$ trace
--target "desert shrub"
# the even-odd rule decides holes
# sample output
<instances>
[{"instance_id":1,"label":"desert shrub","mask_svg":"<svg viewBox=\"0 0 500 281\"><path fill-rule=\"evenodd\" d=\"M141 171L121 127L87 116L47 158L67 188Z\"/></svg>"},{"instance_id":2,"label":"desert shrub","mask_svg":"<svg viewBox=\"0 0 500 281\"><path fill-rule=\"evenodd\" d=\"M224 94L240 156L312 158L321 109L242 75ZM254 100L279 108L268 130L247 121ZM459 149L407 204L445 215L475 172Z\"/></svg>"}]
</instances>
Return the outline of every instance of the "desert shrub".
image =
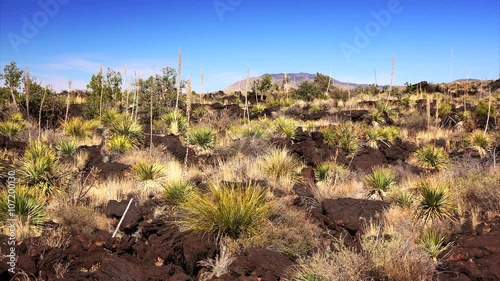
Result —
<instances>
[{"instance_id":1,"label":"desert shrub","mask_svg":"<svg viewBox=\"0 0 500 281\"><path fill-rule=\"evenodd\" d=\"M453 105L445 101L439 104L439 108L438 110L439 116L444 116L442 117L448 116L452 113Z\"/></svg>"},{"instance_id":2,"label":"desert shrub","mask_svg":"<svg viewBox=\"0 0 500 281\"><path fill-rule=\"evenodd\" d=\"M500 211L500 188L498 188L498 182L500 182L500 173L494 171L490 172L483 170L470 169L466 174L458 176L449 176L454 179L450 182L450 186L453 186L453 191L450 195L452 198L462 210L473 210L475 209L485 211L496 212Z\"/></svg>"},{"instance_id":3,"label":"desert shrub","mask_svg":"<svg viewBox=\"0 0 500 281\"><path fill-rule=\"evenodd\" d=\"M434 180L423 180L418 183L417 187L417 191L419 196L418 200L418 204L416 217L423 220L425 222L435 220L440 220L448 218L452 218L452 208L450 199L449 194L449 190L445 183Z\"/></svg>"},{"instance_id":4,"label":"desert shrub","mask_svg":"<svg viewBox=\"0 0 500 281\"><path fill-rule=\"evenodd\" d=\"M442 148L431 146L426 146L417 150L414 154L417 164L421 167L425 169L438 170L443 169L447 167L449 162L448 155L444 149Z\"/></svg>"},{"instance_id":5,"label":"desert shrub","mask_svg":"<svg viewBox=\"0 0 500 281\"><path fill-rule=\"evenodd\" d=\"M101 120L104 126L108 127L109 126L114 122L118 121L120 119L124 118L124 115L119 112L116 108L110 108L102 113Z\"/></svg>"},{"instance_id":6,"label":"desert shrub","mask_svg":"<svg viewBox=\"0 0 500 281\"><path fill-rule=\"evenodd\" d=\"M9 224L6 220L12 219L9 214L9 205L14 203L14 212L16 216L16 233L17 239L22 239L29 236L40 234L43 225L47 220L47 216L44 205L36 196L33 196L32 192L29 192L29 188L17 186L13 194L16 198L9 197L9 194L6 190L0 193L0 223L5 234L7 234Z\"/></svg>"},{"instance_id":7,"label":"desert shrub","mask_svg":"<svg viewBox=\"0 0 500 281\"><path fill-rule=\"evenodd\" d=\"M309 101L318 98L324 98L326 97L324 92L322 92L320 88L314 83L310 81L306 81L302 83L296 88L292 89L292 94L298 98L298 99L307 100Z\"/></svg>"},{"instance_id":8,"label":"desert shrub","mask_svg":"<svg viewBox=\"0 0 500 281\"><path fill-rule=\"evenodd\" d=\"M413 193L408 191L402 190L399 189L391 193L389 197L391 203L396 205L402 208L411 208L414 202L414 197Z\"/></svg>"},{"instance_id":9,"label":"desert shrub","mask_svg":"<svg viewBox=\"0 0 500 281\"><path fill-rule=\"evenodd\" d=\"M262 103L258 103L260 104L256 104L252 106L252 111L256 113L260 113L264 112L265 108L266 110L266 105Z\"/></svg>"},{"instance_id":10,"label":"desert shrub","mask_svg":"<svg viewBox=\"0 0 500 281\"><path fill-rule=\"evenodd\" d=\"M243 237L233 242L237 244L238 250L235 252L242 252L246 249L255 248L265 248L272 249L285 255L294 260L307 255L314 251L318 246L322 230L316 225L308 220L305 212L289 206L289 202L283 200L276 203L268 223L264 224L256 235L249 237Z\"/></svg>"},{"instance_id":11,"label":"desert shrub","mask_svg":"<svg viewBox=\"0 0 500 281\"><path fill-rule=\"evenodd\" d=\"M194 192L194 188L193 184L188 181L182 180L175 180L167 183L164 189L163 197L167 202L171 204L178 205L186 202Z\"/></svg>"},{"instance_id":12,"label":"desert shrub","mask_svg":"<svg viewBox=\"0 0 500 281\"><path fill-rule=\"evenodd\" d=\"M496 106L493 104L491 104L491 109L488 102L484 100L480 100L474 112L476 116L485 117L489 116L488 115L488 111L490 114L490 116L496 116Z\"/></svg>"},{"instance_id":13,"label":"desert shrub","mask_svg":"<svg viewBox=\"0 0 500 281\"><path fill-rule=\"evenodd\" d=\"M376 103L376 109L372 113L373 120L378 123L384 124L386 123L391 124L395 122L398 116L397 112L389 103L385 102L380 102Z\"/></svg>"},{"instance_id":14,"label":"desert shrub","mask_svg":"<svg viewBox=\"0 0 500 281\"><path fill-rule=\"evenodd\" d=\"M262 156L261 161L260 167L263 173L275 179L286 178L295 178L297 170L301 163L294 157L285 149L274 148Z\"/></svg>"},{"instance_id":15,"label":"desert shrub","mask_svg":"<svg viewBox=\"0 0 500 281\"><path fill-rule=\"evenodd\" d=\"M250 125L246 126L242 129L242 134L244 137L253 138L266 139L267 137L267 130L264 128L259 126L255 126Z\"/></svg>"},{"instance_id":16,"label":"desert shrub","mask_svg":"<svg viewBox=\"0 0 500 281\"><path fill-rule=\"evenodd\" d=\"M216 134L212 128L204 126L199 126L192 128L188 136L188 143L196 147L199 151L203 152L207 152L214 148L216 144Z\"/></svg>"},{"instance_id":17,"label":"desert shrub","mask_svg":"<svg viewBox=\"0 0 500 281\"><path fill-rule=\"evenodd\" d=\"M209 194L199 192L194 193L185 203L180 204L186 215L179 222L180 225L190 230L202 232L220 237L225 236L233 238L237 238L243 235L255 234L267 219L271 213L273 204L268 195L268 192L257 186L249 185L229 186L219 183L211 183L209 186Z\"/></svg>"},{"instance_id":18,"label":"desert shrub","mask_svg":"<svg viewBox=\"0 0 500 281\"><path fill-rule=\"evenodd\" d=\"M85 206L78 205L76 206L62 206L54 211L54 220L62 226L64 232L70 235L90 235L97 229L109 231L108 227L109 227L107 219L103 214L97 212L92 208Z\"/></svg>"},{"instance_id":19,"label":"desert shrub","mask_svg":"<svg viewBox=\"0 0 500 281\"><path fill-rule=\"evenodd\" d=\"M309 257L304 257L298 260L298 264L287 271L288 280L297 281L352 281L369 280L369 279L366 273L368 270L368 265L364 256L353 249L347 248L341 240L334 243L334 249L330 250L330 249L318 252Z\"/></svg>"},{"instance_id":20,"label":"desert shrub","mask_svg":"<svg viewBox=\"0 0 500 281\"><path fill-rule=\"evenodd\" d=\"M374 195L377 194L379 198L383 200L385 199L385 195L396 182L396 175L394 171L389 168L380 167L372 169L372 173L365 177L364 182L368 190L367 197L370 198Z\"/></svg>"}]
</instances>

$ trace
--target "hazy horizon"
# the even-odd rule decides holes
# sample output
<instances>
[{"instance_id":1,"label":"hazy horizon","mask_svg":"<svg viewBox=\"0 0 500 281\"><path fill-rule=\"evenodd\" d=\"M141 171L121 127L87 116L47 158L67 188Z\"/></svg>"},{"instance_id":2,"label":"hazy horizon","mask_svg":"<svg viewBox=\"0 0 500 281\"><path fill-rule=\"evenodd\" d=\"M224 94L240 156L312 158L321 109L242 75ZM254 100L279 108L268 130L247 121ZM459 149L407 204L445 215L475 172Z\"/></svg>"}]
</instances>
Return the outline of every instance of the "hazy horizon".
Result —
<instances>
[{"instance_id":1,"label":"hazy horizon","mask_svg":"<svg viewBox=\"0 0 500 281\"><path fill-rule=\"evenodd\" d=\"M122 73L127 65L126 84L134 79L134 71L144 78L159 72L165 66L177 68L177 52L180 47L183 56L182 79L192 78L194 91L200 92L200 70L205 70L205 92L223 89L245 77L247 66L252 77L268 73L321 73L332 76L339 81L370 84L375 82L375 69L378 84L389 84L392 58L396 60L394 84L414 83L424 80L431 82L447 82L465 78L467 68L471 79L498 79L500 72L500 1L447 1L431 2L404 0L374 0L337 3L307 0L270 2L237 0L185 1L132 0L124 2L118 1L49 0L29 1L2 0L0 4L0 68L14 60L22 70L29 67L32 76L44 84L51 83L56 90L66 89L68 80L73 80L73 89L84 89L93 74L97 74L101 65L105 71L109 67Z\"/></svg>"}]
</instances>

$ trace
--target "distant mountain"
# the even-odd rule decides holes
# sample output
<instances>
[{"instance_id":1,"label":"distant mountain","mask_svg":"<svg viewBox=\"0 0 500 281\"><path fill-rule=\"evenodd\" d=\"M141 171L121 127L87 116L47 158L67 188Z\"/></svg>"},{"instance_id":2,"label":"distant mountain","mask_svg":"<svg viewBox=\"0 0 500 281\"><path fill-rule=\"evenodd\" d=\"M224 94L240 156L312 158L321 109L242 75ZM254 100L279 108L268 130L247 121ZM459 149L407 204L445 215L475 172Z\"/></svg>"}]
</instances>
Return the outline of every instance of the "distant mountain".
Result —
<instances>
[{"instance_id":1,"label":"distant mountain","mask_svg":"<svg viewBox=\"0 0 500 281\"><path fill-rule=\"evenodd\" d=\"M290 80L289 87L295 87L299 85L305 81L313 81L316 75L317 74L303 73L291 73L286 75ZM246 79L235 82L235 83L222 90L226 93L229 93L237 91L245 91L246 83ZM365 87L369 84L360 84L350 83L339 81L335 79L332 79L332 85L341 88L345 88L349 87L354 88L360 86ZM285 74L283 72L278 74L270 74L272 78L272 82L275 83L281 82L284 78ZM257 77L253 77L249 79L249 91L254 81L261 79L264 75Z\"/></svg>"},{"instance_id":2,"label":"distant mountain","mask_svg":"<svg viewBox=\"0 0 500 281\"><path fill-rule=\"evenodd\" d=\"M479 79L474 79L468 78L470 79L458 79L453 82L465 82L470 81L468 82L478 81L482 81Z\"/></svg>"}]
</instances>

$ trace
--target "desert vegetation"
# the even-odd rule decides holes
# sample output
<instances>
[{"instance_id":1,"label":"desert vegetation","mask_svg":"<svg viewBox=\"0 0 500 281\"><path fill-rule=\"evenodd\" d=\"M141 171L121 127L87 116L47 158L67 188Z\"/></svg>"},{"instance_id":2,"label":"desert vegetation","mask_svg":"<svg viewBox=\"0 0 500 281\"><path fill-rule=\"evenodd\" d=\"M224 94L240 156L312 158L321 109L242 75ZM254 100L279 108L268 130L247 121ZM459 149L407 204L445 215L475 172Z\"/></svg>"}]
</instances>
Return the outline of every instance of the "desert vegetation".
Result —
<instances>
[{"instance_id":1,"label":"desert vegetation","mask_svg":"<svg viewBox=\"0 0 500 281\"><path fill-rule=\"evenodd\" d=\"M26 280L52 280L56 279L85 280L116 270L111 264L128 264L134 259L142 273L152 274L150 280L233 280L245 275L268 280L444 280L464 272L456 263L464 242L457 243L466 234L471 239L498 240L500 227L500 134L499 125L500 93L494 81L442 83L384 87L376 84L349 88L333 86L329 76L318 73L314 79L292 87L286 75L280 81L267 74L247 87L248 92L193 94L190 80L182 81L178 70L168 67L155 76L135 79L132 87L123 84L121 72L111 69L93 75L83 95L78 97L72 92L58 93L37 83L11 62L2 75L12 87L2 88L0 122L0 176L3 184L0 191L0 222L4 241L15 234L18 255L24 259L41 261L31 267L19 261L16 276L28 276ZM16 178L15 204L10 206L7 180L14 173ZM15 228L9 228L11 207L15 213ZM0 271L1 278L10 278L12 274ZM26 98L29 90L29 103L19 102Z\"/></svg>"}]
</instances>

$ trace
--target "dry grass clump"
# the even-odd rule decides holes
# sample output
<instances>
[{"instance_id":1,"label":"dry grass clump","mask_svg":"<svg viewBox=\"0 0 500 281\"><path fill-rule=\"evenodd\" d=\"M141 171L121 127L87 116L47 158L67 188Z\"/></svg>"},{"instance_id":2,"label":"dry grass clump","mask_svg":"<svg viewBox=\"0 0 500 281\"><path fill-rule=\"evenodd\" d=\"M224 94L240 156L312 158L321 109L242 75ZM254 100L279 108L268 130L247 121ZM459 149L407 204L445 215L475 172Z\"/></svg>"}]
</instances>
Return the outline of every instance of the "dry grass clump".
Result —
<instances>
[{"instance_id":1,"label":"dry grass clump","mask_svg":"<svg viewBox=\"0 0 500 281\"><path fill-rule=\"evenodd\" d=\"M301 163L285 149L273 148L268 152L257 159L260 168L262 172L270 178L276 186L287 191L291 190L294 181L297 177L299 168L301 167Z\"/></svg>"},{"instance_id":2,"label":"dry grass clump","mask_svg":"<svg viewBox=\"0 0 500 281\"><path fill-rule=\"evenodd\" d=\"M80 206L60 206L52 211L53 220L61 225L65 233L73 235L89 235L97 229L102 230L109 231L110 227L109 221L104 214L97 212L91 207L79 205Z\"/></svg>"},{"instance_id":3,"label":"dry grass clump","mask_svg":"<svg viewBox=\"0 0 500 281\"><path fill-rule=\"evenodd\" d=\"M95 206L99 206L107 204L111 200L115 200L119 201L127 199L129 195L134 194L138 197L144 200L148 197L148 191L144 189L137 189L135 181L128 179L110 179L105 181L97 183L95 187L91 188L87 194L87 196L90 200L91 205Z\"/></svg>"},{"instance_id":4,"label":"dry grass clump","mask_svg":"<svg viewBox=\"0 0 500 281\"><path fill-rule=\"evenodd\" d=\"M319 227L308 220L307 215L304 211L296 209L290 205L291 201L285 198L278 201L270 217L269 222L261 227L256 235L249 237L245 237L235 240L229 242L231 250L236 253L240 253L249 248L267 248L284 254L294 260L304 256L308 255L318 248L322 231Z\"/></svg>"}]
</instances>

